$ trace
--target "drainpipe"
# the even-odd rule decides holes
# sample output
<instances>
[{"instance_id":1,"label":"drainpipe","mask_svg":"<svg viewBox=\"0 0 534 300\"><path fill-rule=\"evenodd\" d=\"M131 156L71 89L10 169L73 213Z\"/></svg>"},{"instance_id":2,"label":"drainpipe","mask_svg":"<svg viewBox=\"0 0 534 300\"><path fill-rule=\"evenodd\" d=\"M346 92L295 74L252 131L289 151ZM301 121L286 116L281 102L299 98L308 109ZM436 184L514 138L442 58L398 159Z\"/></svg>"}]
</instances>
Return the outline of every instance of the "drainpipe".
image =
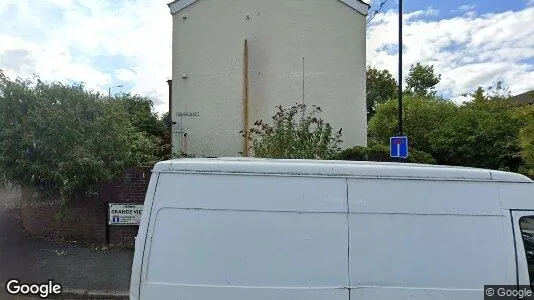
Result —
<instances>
[{"instance_id":1,"label":"drainpipe","mask_svg":"<svg viewBox=\"0 0 534 300\"><path fill-rule=\"evenodd\" d=\"M249 98L248 65L248 42L246 38L244 42L243 65L243 129L245 133L243 141L243 155L247 157L250 156L250 149L248 131L249 133Z\"/></svg>"},{"instance_id":2,"label":"drainpipe","mask_svg":"<svg viewBox=\"0 0 534 300\"><path fill-rule=\"evenodd\" d=\"M172 136L172 129L173 131L172 125L176 123L174 121L173 123L172 104L172 80L167 80L168 88L169 114L169 118L171 123L169 125L169 134L171 146L169 150L169 158L173 157L172 156L173 147L172 144L173 137Z\"/></svg>"}]
</instances>

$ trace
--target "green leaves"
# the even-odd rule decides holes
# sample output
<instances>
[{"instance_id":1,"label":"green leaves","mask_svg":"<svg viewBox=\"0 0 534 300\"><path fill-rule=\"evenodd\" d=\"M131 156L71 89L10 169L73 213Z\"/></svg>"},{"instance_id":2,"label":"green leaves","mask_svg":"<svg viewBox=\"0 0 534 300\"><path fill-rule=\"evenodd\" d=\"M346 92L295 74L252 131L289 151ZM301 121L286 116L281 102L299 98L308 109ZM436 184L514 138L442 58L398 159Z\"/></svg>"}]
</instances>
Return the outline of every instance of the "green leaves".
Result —
<instances>
[{"instance_id":1,"label":"green leaves","mask_svg":"<svg viewBox=\"0 0 534 300\"><path fill-rule=\"evenodd\" d=\"M440 74L436 75L434 69L433 65L425 65L418 63L411 66L408 76L406 78L406 89L408 93L418 96L422 97L429 96L435 96L436 93L435 90L436 85L440 82L441 78Z\"/></svg>"},{"instance_id":2,"label":"green leaves","mask_svg":"<svg viewBox=\"0 0 534 300\"><path fill-rule=\"evenodd\" d=\"M519 154L518 134L521 127L521 123L514 111L498 102L482 102L460 107L456 113L439 127L432 135L431 141L436 158L440 159L442 163L456 165L460 165L503 170L518 171L523 162Z\"/></svg>"},{"instance_id":3,"label":"green leaves","mask_svg":"<svg viewBox=\"0 0 534 300\"><path fill-rule=\"evenodd\" d=\"M527 124L532 124L534 120L534 113L525 111L522 117L517 111L501 98L489 97L481 98L480 91L474 94L474 101L458 107L452 102L428 96L407 95L404 102L404 109L403 113L405 134L410 137L410 147L429 153L436 159L439 164L454 165L506 170L528 174L524 166L531 154L532 134ZM397 101L390 101L378 107L377 112L369 124L369 134L371 138L385 145L389 144L389 137L396 133L397 119Z\"/></svg>"},{"instance_id":4,"label":"green leaves","mask_svg":"<svg viewBox=\"0 0 534 300\"><path fill-rule=\"evenodd\" d=\"M334 158L341 160L360 161L370 161L393 162L398 162L398 159L392 158L390 156L390 150L388 146L384 145L374 142L370 142L367 147L359 146L343 150L340 154ZM412 163L433 164L436 164L436 160L429 154L425 152L414 149L410 149L408 159L407 157L407 162Z\"/></svg>"},{"instance_id":5,"label":"green leaves","mask_svg":"<svg viewBox=\"0 0 534 300\"><path fill-rule=\"evenodd\" d=\"M256 121L251 129L247 132L242 133L244 138L248 138L251 142L251 147L256 157L274 158L315 159L326 159L331 157L340 151L341 135L341 129L334 133L333 129L329 123L324 122L321 118L317 117L321 112L321 108L316 106L311 106L311 111L307 111L307 106L300 104L287 109L280 106L277 107L278 110L272 118L273 122L272 124L265 123L261 120Z\"/></svg>"},{"instance_id":6,"label":"green leaves","mask_svg":"<svg viewBox=\"0 0 534 300\"><path fill-rule=\"evenodd\" d=\"M151 111L151 105L146 98L124 96L122 101L115 99L111 100L96 93L86 91L82 85L66 85L59 83L47 83L8 79L0 73L0 169L9 181L22 185L33 185L39 190L68 198L75 193L89 191L95 184L113 179L127 167L151 164L158 159L157 154L160 140L152 134L158 131L158 118Z\"/></svg>"},{"instance_id":7,"label":"green leaves","mask_svg":"<svg viewBox=\"0 0 534 300\"><path fill-rule=\"evenodd\" d=\"M534 106L530 105L518 109L518 113L519 117L522 122L523 126L519 133L519 141L521 149L521 154L525 162L525 164L522 169L522 172L534 178Z\"/></svg>"},{"instance_id":8,"label":"green leaves","mask_svg":"<svg viewBox=\"0 0 534 300\"><path fill-rule=\"evenodd\" d=\"M367 67L366 74L366 89L367 111L367 117L369 121L375 113L377 106L387 101L396 97L398 86L395 80L389 71L385 70L381 70L371 67Z\"/></svg>"},{"instance_id":9,"label":"green leaves","mask_svg":"<svg viewBox=\"0 0 534 300\"><path fill-rule=\"evenodd\" d=\"M410 148L414 148L429 153L433 153L433 148L429 140L435 130L440 127L456 113L457 108L454 103L445 100L428 97L419 97L408 95L404 98L403 112L404 132L410 139ZM398 114L398 105L396 100L391 100L378 107L376 115L369 121L369 135L371 139L389 146L389 138L397 134Z\"/></svg>"}]
</instances>

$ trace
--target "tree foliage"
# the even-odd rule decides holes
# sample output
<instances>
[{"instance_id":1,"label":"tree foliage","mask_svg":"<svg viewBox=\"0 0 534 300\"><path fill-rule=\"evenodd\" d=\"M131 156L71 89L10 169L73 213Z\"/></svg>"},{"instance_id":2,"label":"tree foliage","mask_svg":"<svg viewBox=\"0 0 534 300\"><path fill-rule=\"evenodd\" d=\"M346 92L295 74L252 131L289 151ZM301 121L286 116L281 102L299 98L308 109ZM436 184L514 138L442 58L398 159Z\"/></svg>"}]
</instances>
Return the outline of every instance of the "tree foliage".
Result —
<instances>
[{"instance_id":1,"label":"tree foliage","mask_svg":"<svg viewBox=\"0 0 534 300\"><path fill-rule=\"evenodd\" d=\"M97 93L89 92L80 84L71 85L19 79L11 80L7 78L0 71L0 169L8 180L16 184L34 186L53 195L62 195L66 199L76 193L90 191L94 184L113 179L126 168L153 163L157 159L156 155L158 146L156 139L137 127L139 125L132 122L131 113L124 102L110 100Z\"/></svg>"},{"instance_id":2,"label":"tree foliage","mask_svg":"<svg viewBox=\"0 0 534 300\"><path fill-rule=\"evenodd\" d=\"M388 146L378 143L374 142L370 142L367 147L359 146L343 150L340 154L334 158L341 160L360 161L369 161L392 162L398 162L398 159L391 158L390 154L390 150ZM436 160L429 154L425 152L417 150L412 148L407 159L407 162L413 163L432 164L436 164Z\"/></svg>"},{"instance_id":3,"label":"tree foliage","mask_svg":"<svg viewBox=\"0 0 534 300\"><path fill-rule=\"evenodd\" d=\"M502 81L498 81L493 85L489 86L485 89L479 86L474 92L470 93L463 94L463 96L470 96L472 99L472 101L467 103L467 105L477 104L478 103L488 101L504 101L508 100L511 96L509 89L504 85Z\"/></svg>"},{"instance_id":4,"label":"tree foliage","mask_svg":"<svg viewBox=\"0 0 534 300\"><path fill-rule=\"evenodd\" d=\"M441 164L486 168L525 172L524 166L529 157L530 131L525 125L530 116L525 112L521 118L508 102L504 100L502 88L496 88L490 94L481 89L477 89L472 95L473 101L460 106L448 101L429 96L420 96L410 94L406 96L403 114L405 134L410 138L410 147L429 153ZM389 137L396 134L397 104L394 100L379 106L375 115L369 125L369 134L371 138L385 145L389 144Z\"/></svg>"},{"instance_id":5,"label":"tree foliage","mask_svg":"<svg viewBox=\"0 0 534 300\"><path fill-rule=\"evenodd\" d=\"M433 153L433 148L429 140L435 130L439 128L443 123L454 115L457 110L456 105L449 101L428 97L421 97L410 95L404 96L403 114L404 132L410 139L410 148L414 148L429 153ZM397 100L391 100L378 107L376 114L369 123L368 129L370 138L383 144L389 144L389 138L397 134L398 112Z\"/></svg>"},{"instance_id":6,"label":"tree foliage","mask_svg":"<svg viewBox=\"0 0 534 300\"><path fill-rule=\"evenodd\" d=\"M518 110L518 115L523 125L519 133L519 141L521 149L521 154L524 160L525 164L521 171L525 174L533 178L534 178L534 108L533 104L528 106L520 107Z\"/></svg>"},{"instance_id":7,"label":"tree foliage","mask_svg":"<svg viewBox=\"0 0 534 300\"><path fill-rule=\"evenodd\" d=\"M251 129L247 132L241 132L244 138L250 139L251 144L251 148L255 157L276 158L315 159L327 159L337 154L340 150L342 130L335 132L331 125L318 116L321 112L321 108L316 106L312 106L310 111L306 111L306 105L300 104L289 108L284 108L278 105L278 110L272 118L272 124L265 123L261 120L256 121Z\"/></svg>"},{"instance_id":8,"label":"tree foliage","mask_svg":"<svg viewBox=\"0 0 534 300\"><path fill-rule=\"evenodd\" d=\"M519 118L505 103L495 102L482 102L464 106L458 109L456 113L433 132L430 141L433 147L434 156L443 164L466 166L506 170L517 172L523 163L520 153L518 136L521 125Z\"/></svg>"},{"instance_id":9,"label":"tree foliage","mask_svg":"<svg viewBox=\"0 0 534 300\"><path fill-rule=\"evenodd\" d=\"M375 68L371 67L367 67L366 74L366 91L367 113L367 119L370 120L375 113L377 106L391 99L395 99L398 91L398 86L396 81L388 70L379 70Z\"/></svg>"},{"instance_id":10,"label":"tree foliage","mask_svg":"<svg viewBox=\"0 0 534 300\"><path fill-rule=\"evenodd\" d=\"M441 75L435 73L434 66L430 65L425 65L419 63L412 65L406 78L406 91L417 96L435 96L436 93L435 88L441 79Z\"/></svg>"},{"instance_id":11,"label":"tree foliage","mask_svg":"<svg viewBox=\"0 0 534 300\"><path fill-rule=\"evenodd\" d=\"M139 131L145 133L149 136L154 136L161 137L165 130L165 125L163 121L153 110L153 101L146 97L142 97L138 95L122 94L113 98L112 101L116 101L121 102L125 109L133 126Z\"/></svg>"}]
</instances>

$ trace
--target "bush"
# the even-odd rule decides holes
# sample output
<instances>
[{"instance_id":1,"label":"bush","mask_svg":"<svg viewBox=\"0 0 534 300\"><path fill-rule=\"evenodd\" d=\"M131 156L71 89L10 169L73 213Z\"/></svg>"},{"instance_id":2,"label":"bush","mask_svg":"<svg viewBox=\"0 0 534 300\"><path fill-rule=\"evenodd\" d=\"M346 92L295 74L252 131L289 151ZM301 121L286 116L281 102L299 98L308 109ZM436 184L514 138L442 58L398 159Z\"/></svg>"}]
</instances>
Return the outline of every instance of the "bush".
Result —
<instances>
[{"instance_id":1,"label":"bush","mask_svg":"<svg viewBox=\"0 0 534 300\"><path fill-rule=\"evenodd\" d=\"M397 162L400 160L390 157L390 151L389 147L381 144L371 142L367 147L359 146L343 150L340 154L335 157L339 160L362 161L368 161L391 162ZM410 163L432 164L436 164L436 160L429 154L425 152L414 149L409 149L409 155L406 161Z\"/></svg>"},{"instance_id":2,"label":"bush","mask_svg":"<svg viewBox=\"0 0 534 300\"><path fill-rule=\"evenodd\" d=\"M429 138L433 151L431 152L440 164L472 167L517 172L524 163L520 153L519 134L522 124L520 118L503 102L485 100L478 102L473 102L460 107L454 115L443 121L442 125L433 131Z\"/></svg>"},{"instance_id":3,"label":"bush","mask_svg":"<svg viewBox=\"0 0 534 300\"><path fill-rule=\"evenodd\" d=\"M251 149L256 157L273 158L314 159L327 159L339 153L341 140L341 129L334 133L333 129L329 123L325 122L317 116L321 112L321 108L313 105L311 111L306 112L306 106L302 104L296 105L288 109L278 106L278 111L272 118L274 124L267 124L260 120L256 121L251 129L247 132L241 132L244 138L249 139L252 145Z\"/></svg>"},{"instance_id":4,"label":"bush","mask_svg":"<svg viewBox=\"0 0 534 300\"><path fill-rule=\"evenodd\" d=\"M533 119L525 110L522 119L513 111L507 101L502 101L502 97L494 96L484 97L480 89L475 96L473 101L458 107L452 102L432 97L406 96L403 114L404 118L404 133L410 138L410 147L429 153L439 164L472 167L528 173L529 166L524 166L529 156L530 132L526 125L529 122L521 120ZM395 135L397 123L397 102L389 101L378 107L376 114L369 123L369 134L370 138L384 144L388 143L391 136ZM521 127L523 134L520 136Z\"/></svg>"},{"instance_id":5,"label":"bush","mask_svg":"<svg viewBox=\"0 0 534 300\"><path fill-rule=\"evenodd\" d=\"M39 80L35 82L28 80L10 80L0 72L0 170L8 181L23 186L34 186L41 193L45 193L51 196L61 196L65 201L76 193L90 193L94 185L114 179L126 168L153 164L157 160L156 156L159 140L138 128L133 124L127 107L119 101L113 101L97 93L89 92L81 85L66 85L59 83L44 83Z\"/></svg>"},{"instance_id":6,"label":"bush","mask_svg":"<svg viewBox=\"0 0 534 300\"><path fill-rule=\"evenodd\" d=\"M180 151L181 152L173 153L170 157L170 159L190 158L194 158L201 157L201 156L189 153L187 153Z\"/></svg>"},{"instance_id":7,"label":"bush","mask_svg":"<svg viewBox=\"0 0 534 300\"><path fill-rule=\"evenodd\" d=\"M525 163L525 164L520 170L520 172L534 179L534 106L527 106L519 109L518 114L523 125L520 131L519 136L519 140L521 148L521 155Z\"/></svg>"},{"instance_id":8,"label":"bush","mask_svg":"<svg viewBox=\"0 0 534 300\"><path fill-rule=\"evenodd\" d=\"M406 95L404 100L403 113L404 134L408 136L410 140L410 146L414 148L429 153L433 153L433 148L430 140L435 130L445 126L446 128L449 119L456 114L457 108L455 104L449 101L435 98ZM391 136L395 136L398 132L398 105L397 100L391 100L378 106L375 116L369 122L369 137L383 144L388 144Z\"/></svg>"}]
</instances>

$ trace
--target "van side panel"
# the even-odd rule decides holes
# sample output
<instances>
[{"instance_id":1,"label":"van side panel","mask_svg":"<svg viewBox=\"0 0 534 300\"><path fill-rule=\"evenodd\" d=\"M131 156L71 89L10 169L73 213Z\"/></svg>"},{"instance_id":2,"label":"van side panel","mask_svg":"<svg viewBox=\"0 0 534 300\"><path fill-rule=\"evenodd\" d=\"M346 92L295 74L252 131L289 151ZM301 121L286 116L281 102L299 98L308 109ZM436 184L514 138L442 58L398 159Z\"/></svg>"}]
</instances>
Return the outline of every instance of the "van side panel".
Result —
<instances>
[{"instance_id":1,"label":"van side panel","mask_svg":"<svg viewBox=\"0 0 534 300\"><path fill-rule=\"evenodd\" d=\"M446 214L491 215L502 215L498 186L501 183L466 181L411 180L379 179L348 179L349 199L349 211L355 213L361 212L366 213L397 213L420 214Z\"/></svg>"},{"instance_id":2,"label":"van side panel","mask_svg":"<svg viewBox=\"0 0 534 300\"><path fill-rule=\"evenodd\" d=\"M163 173L159 179L149 231L151 238L145 250L149 255L146 272L143 276L142 299L348 299L348 233L345 178L320 178Z\"/></svg>"},{"instance_id":3,"label":"van side panel","mask_svg":"<svg viewBox=\"0 0 534 300\"><path fill-rule=\"evenodd\" d=\"M499 189L501 197L502 207L509 210L534 210L534 182L532 183L514 183L500 184Z\"/></svg>"},{"instance_id":4,"label":"van side panel","mask_svg":"<svg viewBox=\"0 0 534 300\"><path fill-rule=\"evenodd\" d=\"M366 180L348 179L350 267L350 286L353 290L351 294L357 299L442 299L470 299L483 297L483 286L493 284L514 284L516 276L513 258L509 243L511 233L509 216L504 215L500 208L498 186L494 183L443 181L439 182L414 180L393 181L389 180Z\"/></svg>"},{"instance_id":5,"label":"van side panel","mask_svg":"<svg viewBox=\"0 0 534 300\"><path fill-rule=\"evenodd\" d=\"M339 248L338 243L346 244L347 231L342 229L346 224L346 216L334 213L315 213L207 210L195 210L168 208L161 208L158 213L150 250L151 257L147 272L147 282L170 284L177 283L193 285L225 286L286 287L312 286L317 287L343 287L346 283L346 272L347 248Z\"/></svg>"},{"instance_id":6,"label":"van side panel","mask_svg":"<svg viewBox=\"0 0 534 300\"><path fill-rule=\"evenodd\" d=\"M196 174L176 173L162 173L157 190L157 207L193 208L239 210L286 211L311 212L336 212L347 213L346 179L342 178L296 177L285 176L239 175Z\"/></svg>"}]
</instances>

